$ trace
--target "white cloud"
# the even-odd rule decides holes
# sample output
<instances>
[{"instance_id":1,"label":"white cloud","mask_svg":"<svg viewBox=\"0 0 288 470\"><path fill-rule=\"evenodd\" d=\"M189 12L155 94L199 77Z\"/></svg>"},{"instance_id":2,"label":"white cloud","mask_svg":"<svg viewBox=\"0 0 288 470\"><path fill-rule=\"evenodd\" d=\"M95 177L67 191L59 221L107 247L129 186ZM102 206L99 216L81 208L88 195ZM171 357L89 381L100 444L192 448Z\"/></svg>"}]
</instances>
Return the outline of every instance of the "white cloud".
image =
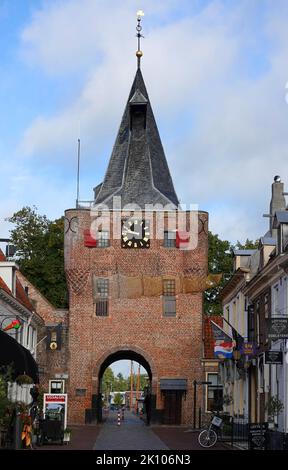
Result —
<instances>
[{"instance_id":1,"label":"white cloud","mask_svg":"<svg viewBox=\"0 0 288 470\"><path fill-rule=\"evenodd\" d=\"M266 212L270 197L270 185L275 174L280 174L285 181L288 168L286 152L288 107L285 101L285 86L287 79L288 34L285 22L287 6L281 0L277 6L268 0L265 4L268 14L262 17L261 30L253 31L253 17L257 3L244 1L230 9L219 1L212 2L196 14L191 14L177 20L168 19L177 2L148 2L147 14L143 21L145 39L143 41L143 71L154 110L163 134L169 137L169 147L163 139L176 187L184 203L197 202L203 209L211 208L211 227L224 237L233 239L259 236L263 226L262 213ZM135 23L134 11L140 6L129 0L120 2L80 1L72 0L45 4L42 10L37 12L22 34L22 56L31 64L53 77L63 76L72 81L74 75L81 74L83 84L81 93L64 108L56 110L54 116L48 117L42 114L28 126L20 148L36 161L54 160L65 166L71 158L72 144L81 118L81 132L86 142L88 158L95 161L95 155L102 155L101 168L108 156L104 151L108 142L113 142L135 69L133 34ZM266 65L263 69L252 60L265 60ZM156 15L167 20L155 23ZM252 64L245 62L250 53ZM266 44L262 44L258 36L262 35ZM149 28L149 14L154 26Z\"/></svg>"}]
</instances>

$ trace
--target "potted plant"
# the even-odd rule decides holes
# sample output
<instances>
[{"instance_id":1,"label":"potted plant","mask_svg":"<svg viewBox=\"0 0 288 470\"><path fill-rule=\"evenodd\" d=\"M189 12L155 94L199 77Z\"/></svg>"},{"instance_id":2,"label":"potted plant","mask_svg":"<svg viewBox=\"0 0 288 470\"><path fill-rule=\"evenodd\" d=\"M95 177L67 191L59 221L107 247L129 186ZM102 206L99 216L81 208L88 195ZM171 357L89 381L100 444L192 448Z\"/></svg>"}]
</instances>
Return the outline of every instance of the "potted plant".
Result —
<instances>
[{"instance_id":1,"label":"potted plant","mask_svg":"<svg viewBox=\"0 0 288 470\"><path fill-rule=\"evenodd\" d=\"M275 417L278 417L279 413L284 409L284 406L281 400L276 396L270 396L265 406L265 410L267 411L268 417L269 427L272 428L277 427L277 423L275 421Z\"/></svg>"},{"instance_id":2,"label":"potted plant","mask_svg":"<svg viewBox=\"0 0 288 470\"><path fill-rule=\"evenodd\" d=\"M223 396L223 405L229 406L230 405L233 403L233 399L232 395L226 394L224 395Z\"/></svg>"},{"instance_id":3,"label":"potted plant","mask_svg":"<svg viewBox=\"0 0 288 470\"><path fill-rule=\"evenodd\" d=\"M15 380L18 385L23 385L27 384L29 385L33 384L33 380L29 375L23 374L18 376L17 376L16 380Z\"/></svg>"},{"instance_id":4,"label":"potted plant","mask_svg":"<svg viewBox=\"0 0 288 470\"><path fill-rule=\"evenodd\" d=\"M72 430L69 428L65 428L64 431L63 442L70 442L71 438Z\"/></svg>"}]
</instances>

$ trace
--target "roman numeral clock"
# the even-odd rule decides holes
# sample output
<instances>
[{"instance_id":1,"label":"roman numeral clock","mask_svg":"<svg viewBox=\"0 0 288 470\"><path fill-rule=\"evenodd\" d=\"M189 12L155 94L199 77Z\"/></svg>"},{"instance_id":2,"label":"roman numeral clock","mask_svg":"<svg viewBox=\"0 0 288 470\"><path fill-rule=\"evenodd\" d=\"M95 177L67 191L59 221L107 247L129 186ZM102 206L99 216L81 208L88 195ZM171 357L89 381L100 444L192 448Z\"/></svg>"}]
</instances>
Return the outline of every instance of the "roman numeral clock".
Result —
<instances>
[{"instance_id":1,"label":"roman numeral clock","mask_svg":"<svg viewBox=\"0 0 288 470\"><path fill-rule=\"evenodd\" d=\"M131 219L123 220L122 221L121 240L121 244L122 248L150 248L150 226L149 222L143 220L135 219Z\"/></svg>"}]
</instances>

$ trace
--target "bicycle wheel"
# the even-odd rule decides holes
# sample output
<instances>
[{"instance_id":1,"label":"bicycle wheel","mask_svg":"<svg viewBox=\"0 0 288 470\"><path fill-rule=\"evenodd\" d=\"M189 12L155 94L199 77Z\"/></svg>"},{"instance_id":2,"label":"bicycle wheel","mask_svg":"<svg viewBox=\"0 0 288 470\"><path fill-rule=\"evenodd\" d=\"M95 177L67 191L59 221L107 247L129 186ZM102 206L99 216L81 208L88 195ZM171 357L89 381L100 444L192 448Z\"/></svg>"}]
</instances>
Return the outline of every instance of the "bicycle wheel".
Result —
<instances>
[{"instance_id":1,"label":"bicycle wheel","mask_svg":"<svg viewBox=\"0 0 288 470\"><path fill-rule=\"evenodd\" d=\"M217 440L217 435L215 431L211 429L206 429L201 432L200 433L198 437L198 441L201 446L207 448L207 447L211 447L215 445Z\"/></svg>"}]
</instances>

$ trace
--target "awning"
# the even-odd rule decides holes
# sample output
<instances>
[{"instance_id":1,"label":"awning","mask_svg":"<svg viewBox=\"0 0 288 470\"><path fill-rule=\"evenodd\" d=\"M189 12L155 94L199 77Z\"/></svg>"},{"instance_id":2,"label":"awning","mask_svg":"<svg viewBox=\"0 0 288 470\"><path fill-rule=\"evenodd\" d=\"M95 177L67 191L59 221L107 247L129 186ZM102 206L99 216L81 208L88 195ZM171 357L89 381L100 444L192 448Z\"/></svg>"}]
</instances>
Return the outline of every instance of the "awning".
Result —
<instances>
[{"instance_id":1,"label":"awning","mask_svg":"<svg viewBox=\"0 0 288 470\"><path fill-rule=\"evenodd\" d=\"M24 347L8 334L0 330L0 366L7 366L11 365L13 367L13 371L12 376L14 380L20 375L25 374L29 376L33 379L34 383L39 383L38 368L37 364L29 350Z\"/></svg>"},{"instance_id":2,"label":"awning","mask_svg":"<svg viewBox=\"0 0 288 470\"><path fill-rule=\"evenodd\" d=\"M160 379L160 389L163 390L179 390L186 391L187 389L187 379Z\"/></svg>"}]
</instances>

